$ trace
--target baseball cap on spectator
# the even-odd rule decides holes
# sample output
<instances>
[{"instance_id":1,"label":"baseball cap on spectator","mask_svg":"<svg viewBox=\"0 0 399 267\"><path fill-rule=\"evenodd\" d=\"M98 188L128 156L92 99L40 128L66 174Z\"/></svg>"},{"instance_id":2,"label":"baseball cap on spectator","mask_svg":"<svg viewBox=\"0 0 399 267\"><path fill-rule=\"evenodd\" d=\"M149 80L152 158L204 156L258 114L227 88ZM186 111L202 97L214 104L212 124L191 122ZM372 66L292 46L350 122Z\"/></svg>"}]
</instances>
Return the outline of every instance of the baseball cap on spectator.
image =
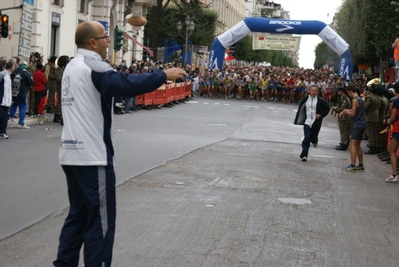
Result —
<instances>
[{"instance_id":1,"label":"baseball cap on spectator","mask_svg":"<svg viewBox=\"0 0 399 267\"><path fill-rule=\"evenodd\" d=\"M26 61L24 60L23 59L20 63L18 68L22 70L25 69L27 69L27 65L28 65Z\"/></svg>"}]
</instances>

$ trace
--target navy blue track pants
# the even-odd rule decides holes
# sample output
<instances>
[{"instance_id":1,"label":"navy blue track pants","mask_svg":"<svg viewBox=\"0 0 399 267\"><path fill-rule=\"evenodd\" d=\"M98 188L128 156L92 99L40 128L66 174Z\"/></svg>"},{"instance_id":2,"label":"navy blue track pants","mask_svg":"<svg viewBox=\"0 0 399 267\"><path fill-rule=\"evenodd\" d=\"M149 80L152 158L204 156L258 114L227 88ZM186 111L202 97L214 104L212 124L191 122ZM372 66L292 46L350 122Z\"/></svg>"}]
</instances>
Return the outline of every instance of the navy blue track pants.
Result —
<instances>
[{"instance_id":1,"label":"navy blue track pants","mask_svg":"<svg viewBox=\"0 0 399 267\"><path fill-rule=\"evenodd\" d=\"M305 124L303 128L304 130L304 138L302 142L302 151L300 155L300 158L304 157L308 157L309 150L310 146L310 143L318 143L318 136L320 131L320 127L315 127L311 128L307 125Z\"/></svg>"},{"instance_id":2,"label":"navy blue track pants","mask_svg":"<svg viewBox=\"0 0 399 267\"><path fill-rule=\"evenodd\" d=\"M69 166L63 165L62 167L66 175L70 205L70 209L60 234L57 260L53 262L55 267L74 267L79 265L79 253L83 243L84 245L84 263L86 267L107 267L111 265L113 244L114 243L116 208L115 183L115 174L113 166Z\"/></svg>"}]
</instances>

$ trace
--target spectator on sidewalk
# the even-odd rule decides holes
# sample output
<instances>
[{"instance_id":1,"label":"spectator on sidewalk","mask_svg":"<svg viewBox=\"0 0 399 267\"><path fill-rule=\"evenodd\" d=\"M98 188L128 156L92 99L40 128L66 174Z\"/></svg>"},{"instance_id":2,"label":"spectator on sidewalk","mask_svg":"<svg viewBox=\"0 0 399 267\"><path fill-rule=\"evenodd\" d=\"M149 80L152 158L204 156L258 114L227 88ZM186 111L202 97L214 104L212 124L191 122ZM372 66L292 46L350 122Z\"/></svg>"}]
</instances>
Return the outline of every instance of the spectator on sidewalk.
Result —
<instances>
[{"instance_id":1,"label":"spectator on sidewalk","mask_svg":"<svg viewBox=\"0 0 399 267\"><path fill-rule=\"evenodd\" d=\"M116 72L107 63L103 62L107 55L107 49L111 40L101 23L94 21L87 21L78 25L75 34L75 42L78 48L76 57L69 63L65 69L62 81L62 109L64 124L59 149L59 161L66 176L70 206L69 213L60 234L57 258L53 263L55 267L78 266L81 247L84 243L84 249L83 253L85 266L98 266L107 267L111 266L115 230L116 208L113 135L112 124L112 114L113 100L114 96L130 97L154 91L168 79L173 80L188 74L180 68L171 68L164 71L158 70L148 73L130 75L125 72Z\"/></svg>"},{"instance_id":2,"label":"spectator on sidewalk","mask_svg":"<svg viewBox=\"0 0 399 267\"><path fill-rule=\"evenodd\" d=\"M381 97L381 101L379 110L378 111L378 117L377 130L378 128L377 148L379 152L383 152L389 150L387 146L387 135L385 131L384 131L387 127L387 117L389 109L389 99L390 99L389 95L389 91L384 86L380 86L376 93L378 95Z\"/></svg>"},{"instance_id":3,"label":"spectator on sidewalk","mask_svg":"<svg viewBox=\"0 0 399 267\"><path fill-rule=\"evenodd\" d=\"M16 69L13 74L15 74L13 78L12 84L13 98L13 102L10 109L10 120L14 120L14 117L16 113L17 107L19 111L19 120L16 128L25 129L31 128L25 124L26 108L27 96L28 88L32 87L34 83L32 76L27 70L27 65L26 61L22 61Z\"/></svg>"},{"instance_id":4,"label":"spectator on sidewalk","mask_svg":"<svg viewBox=\"0 0 399 267\"><path fill-rule=\"evenodd\" d=\"M62 98L61 91L61 85L63 73L65 69L66 65L70 62L69 56L64 55L59 57L57 61L56 76L56 91L58 98L57 104L55 107L53 122L56 123L60 123L62 126L63 124L61 108L61 96Z\"/></svg>"},{"instance_id":5,"label":"spectator on sidewalk","mask_svg":"<svg viewBox=\"0 0 399 267\"><path fill-rule=\"evenodd\" d=\"M399 32L396 36L394 43L392 45L393 50L394 48L394 53L393 55L395 63L395 83L399 82Z\"/></svg>"},{"instance_id":6,"label":"spectator on sidewalk","mask_svg":"<svg viewBox=\"0 0 399 267\"><path fill-rule=\"evenodd\" d=\"M124 98L125 108L125 114L131 114L134 112L130 109L135 108L135 103L132 108L133 99L135 99L135 97L126 97L128 98ZM131 75L135 74L133 68L126 68L126 65L124 69L123 67L122 70ZM147 69L145 72L149 72L148 71L148 67L144 67L144 69Z\"/></svg>"},{"instance_id":7,"label":"spectator on sidewalk","mask_svg":"<svg viewBox=\"0 0 399 267\"><path fill-rule=\"evenodd\" d=\"M349 172L364 171L363 158L363 151L360 145L362 140L362 137L365 131L366 127L366 123L364 117L365 112L364 103L363 99L358 95L358 88L353 84L349 84L347 88L349 95L352 99L352 105L351 109L344 109L338 116L350 115L352 118L352 130L350 140L350 152L351 164L346 167L342 168L343 171ZM356 167L356 159L358 159L358 164Z\"/></svg>"},{"instance_id":8,"label":"spectator on sidewalk","mask_svg":"<svg viewBox=\"0 0 399 267\"><path fill-rule=\"evenodd\" d=\"M55 96L57 89L57 78L55 61L57 60L57 56L54 55L49 58L48 63L45 67L45 74L47 81L47 91L48 95L46 109L47 113L54 113L55 109ZM59 122L61 121L56 121Z\"/></svg>"},{"instance_id":9,"label":"spectator on sidewalk","mask_svg":"<svg viewBox=\"0 0 399 267\"><path fill-rule=\"evenodd\" d=\"M36 114L38 121L39 124L43 124L44 120L44 111L45 99L47 92L46 85L47 87L47 80L44 74L44 68L42 64L38 62L37 67L37 68L34 74L33 75L34 84L35 104L34 113Z\"/></svg>"},{"instance_id":10,"label":"spectator on sidewalk","mask_svg":"<svg viewBox=\"0 0 399 267\"><path fill-rule=\"evenodd\" d=\"M379 86L375 93L380 96L381 100L379 110L379 117L377 125L378 136L377 139L377 149L379 152L383 152L387 150L387 146L386 144L387 140L387 136L385 132L381 133L387 127L386 122L386 118L388 113L389 105L389 101L387 97L388 93L388 90L382 86Z\"/></svg>"},{"instance_id":11,"label":"spectator on sidewalk","mask_svg":"<svg viewBox=\"0 0 399 267\"><path fill-rule=\"evenodd\" d=\"M37 64L37 60L40 55L38 52L34 53L35 52L31 52L29 62L29 64L27 68L27 70L33 77L33 75L37 68L36 66ZM34 110L35 102L34 95L33 86L28 88L29 99L28 100L28 110L27 114L30 116L34 114Z\"/></svg>"},{"instance_id":12,"label":"spectator on sidewalk","mask_svg":"<svg viewBox=\"0 0 399 267\"><path fill-rule=\"evenodd\" d=\"M199 94L199 81L198 72L196 71L195 70L192 74L191 78L192 80L193 85L192 90L193 95L198 96ZM226 93L227 94L227 90ZM227 95L225 96L227 97ZM230 82L231 84L231 81Z\"/></svg>"},{"instance_id":13,"label":"spectator on sidewalk","mask_svg":"<svg viewBox=\"0 0 399 267\"><path fill-rule=\"evenodd\" d=\"M391 112L391 116L387 122L387 127L393 129L391 130L390 149L389 147L390 153L390 157L392 172L391 176L386 179L385 178L385 182L390 183L399 183L399 178L397 174L397 151L399 147L399 81L393 85L395 93L396 98L393 100Z\"/></svg>"},{"instance_id":14,"label":"spectator on sidewalk","mask_svg":"<svg viewBox=\"0 0 399 267\"><path fill-rule=\"evenodd\" d=\"M379 108L381 100L381 97L374 93L379 85L375 84L371 84L366 91L366 98L364 104L365 110L365 114L366 128L365 132L368 138L369 151L365 151L365 154L370 154L374 155L374 154L378 153L377 148L377 141L379 133L377 128L377 124L379 119Z\"/></svg>"},{"instance_id":15,"label":"spectator on sidewalk","mask_svg":"<svg viewBox=\"0 0 399 267\"><path fill-rule=\"evenodd\" d=\"M123 97L121 96L116 95L114 98L114 114L121 115L121 114L125 114L125 109L123 109ZM126 71L122 68L127 66L119 65L116 68L117 71L120 72L124 72Z\"/></svg>"},{"instance_id":16,"label":"spectator on sidewalk","mask_svg":"<svg viewBox=\"0 0 399 267\"><path fill-rule=\"evenodd\" d=\"M15 59L11 59L5 62L5 71L0 76L0 101L1 99L0 106L0 139L7 139L10 137L7 135L8 113L9 107L11 106L12 102L11 75L15 69L16 64ZM2 64L3 64L5 60L2 60Z\"/></svg>"},{"instance_id":17,"label":"spectator on sidewalk","mask_svg":"<svg viewBox=\"0 0 399 267\"><path fill-rule=\"evenodd\" d=\"M335 149L344 151L349 148L348 147L350 140L350 135L352 128L352 120L350 115L349 114L345 114L341 116L338 116L338 120L340 135L340 140L341 140L339 144ZM335 107L333 107L335 114L334 116L341 113L344 109L351 109L351 99L349 98L347 89L344 87L339 87L338 90L340 97Z\"/></svg>"}]
</instances>

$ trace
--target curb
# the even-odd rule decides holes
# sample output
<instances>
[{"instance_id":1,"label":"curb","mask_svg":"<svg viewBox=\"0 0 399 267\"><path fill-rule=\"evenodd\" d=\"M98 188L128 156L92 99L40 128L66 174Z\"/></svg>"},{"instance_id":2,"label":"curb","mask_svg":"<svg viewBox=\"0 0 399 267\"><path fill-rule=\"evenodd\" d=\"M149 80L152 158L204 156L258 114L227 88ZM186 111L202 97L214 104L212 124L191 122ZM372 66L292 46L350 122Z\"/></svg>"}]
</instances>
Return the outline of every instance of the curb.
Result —
<instances>
[{"instance_id":1,"label":"curb","mask_svg":"<svg viewBox=\"0 0 399 267\"><path fill-rule=\"evenodd\" d=\"M29 126L30 125L36 125L38 124L38 120L32 116L26 116L25 119L25 125ZM19 121L19 117L18 113L14 116L15 122L10 121L9 120L7 124L7 128L17 128L18 122ZM46 116L44 116L44 118L43 123L47 123L49 120L50 119Z\"/></svg>"}]
</instances>

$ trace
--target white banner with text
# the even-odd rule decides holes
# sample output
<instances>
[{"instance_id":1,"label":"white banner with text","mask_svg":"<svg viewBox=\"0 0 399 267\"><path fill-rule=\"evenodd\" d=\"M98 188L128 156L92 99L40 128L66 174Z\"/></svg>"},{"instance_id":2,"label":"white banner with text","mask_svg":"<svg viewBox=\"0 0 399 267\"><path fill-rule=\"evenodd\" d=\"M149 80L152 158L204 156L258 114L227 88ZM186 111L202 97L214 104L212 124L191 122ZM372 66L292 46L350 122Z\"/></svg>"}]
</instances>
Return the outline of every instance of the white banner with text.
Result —
<instances>
[{"instance_id":1,"label":"white banner with text","mask_svg":"<svg viewBox=\"0 0 399 267\"><path fill-rule=\"evenodd\" d=\"M253 34L253 50L277 50L292 51L297 52L300 46L301 36L284 35L276 34L268 34L260 33L258 34Z\"/></svg>"}]
</instances>

